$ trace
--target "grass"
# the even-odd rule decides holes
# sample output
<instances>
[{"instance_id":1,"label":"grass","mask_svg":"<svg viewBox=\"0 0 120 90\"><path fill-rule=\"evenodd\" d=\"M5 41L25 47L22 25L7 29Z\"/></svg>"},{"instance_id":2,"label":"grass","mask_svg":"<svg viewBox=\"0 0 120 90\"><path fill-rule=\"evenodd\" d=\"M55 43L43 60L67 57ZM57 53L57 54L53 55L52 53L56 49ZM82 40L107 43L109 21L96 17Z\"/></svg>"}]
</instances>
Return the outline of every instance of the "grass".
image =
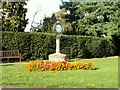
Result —
<instances>
[{"instance_id":1,"label":"grass","mask_svg":"<svg viewBox=\"0 0 120 90\"><path fill-rule=\"evenodd\" d=\"M1 67L2 65L2 81L1 85L5 87L9 86L16 87L30 87L37 88L35 87L42 88L118 88L118 58L116 57L112 58L99 58L89 59L90 60L94 63L96 64L97 70L77 70L59 71L43 71L27 72L25 69L25 65L28 63L8 63L0 64ZM82 62L84 62L88 59L76 59L76 60Z\"/></svg>"}]
</instances>

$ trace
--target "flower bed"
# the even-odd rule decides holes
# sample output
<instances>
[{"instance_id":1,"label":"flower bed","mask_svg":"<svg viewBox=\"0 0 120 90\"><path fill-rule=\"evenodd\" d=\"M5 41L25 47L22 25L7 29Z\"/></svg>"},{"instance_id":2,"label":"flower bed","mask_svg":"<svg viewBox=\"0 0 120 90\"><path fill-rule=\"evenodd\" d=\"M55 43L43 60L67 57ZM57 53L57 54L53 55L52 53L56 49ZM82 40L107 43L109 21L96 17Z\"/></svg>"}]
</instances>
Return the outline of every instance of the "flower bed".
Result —
<instances>
[{"instance_id":1,"label":"flower bed","mask_svg":"<svg viewBox=\"0 0 120 90\"><path fill-rule=\"evenodd\" d=\"M94 64L90 62L84 63L76 62L72 63L66 62L52 62L48 61L50 62L36 61L30 61L25 67L26 70L28 71L32 71L41 70L42 71L49 70L53 71L52 70L60 71L58 70L82 70L80 69L87 70L95 70L95 65Z\"/></svg>"}]
</instances>

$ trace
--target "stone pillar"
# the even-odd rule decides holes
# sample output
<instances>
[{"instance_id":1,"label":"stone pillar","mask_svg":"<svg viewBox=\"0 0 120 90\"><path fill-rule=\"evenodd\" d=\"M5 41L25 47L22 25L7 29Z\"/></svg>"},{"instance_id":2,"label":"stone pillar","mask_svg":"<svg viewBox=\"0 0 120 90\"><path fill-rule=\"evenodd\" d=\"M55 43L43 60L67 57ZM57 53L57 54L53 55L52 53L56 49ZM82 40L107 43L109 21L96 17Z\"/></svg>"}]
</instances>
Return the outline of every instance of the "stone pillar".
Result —
<instances>
[{"instance_id":1,"label":"stone pillar","mask_svg":"<svg viewBox=\"0 0 120 90\"><path fill-rule=\"evenodd\" d=\"M60 39L58 37L56 40L56 53L60 53Z\"/></svg>"},{"instance_id":2,"label":"stone pillar","mask_svg":"<svg viewBox=\"0 0 120 90\"><path fill-rule=\"evenodd\" d=\"M56 38L56 53L52 54L49 55L49 60L57 62L61 61L65 61L67 59L67 55L65 54L61 54L60 51L60 38Z\"/></svg>"},{"instance_id":3,"label":"stone pillar","mask_svg":"<svg viewBox=\"0 0 120 90\"><path fill-rule=\"evenodd\" d=\"M59 18L60 20L60 18L58 15L56 19L57 19L57 21L54 25L53 27L55 31L56 35L56 53L50 54L49 56L49 60L57 62L60 61L65 61L67 59L67 55L65 54L61 54L60 51L60 39L63 29L62 23L61 25Z\"/></svg>"}]
</instances>

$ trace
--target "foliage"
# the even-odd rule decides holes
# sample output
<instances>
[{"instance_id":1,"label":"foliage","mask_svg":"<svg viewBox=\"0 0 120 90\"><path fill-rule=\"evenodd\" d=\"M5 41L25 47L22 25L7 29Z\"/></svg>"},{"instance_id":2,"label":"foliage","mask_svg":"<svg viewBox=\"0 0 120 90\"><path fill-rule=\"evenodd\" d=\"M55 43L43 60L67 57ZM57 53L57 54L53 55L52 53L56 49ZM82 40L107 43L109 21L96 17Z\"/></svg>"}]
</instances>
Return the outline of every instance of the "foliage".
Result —
<instances>
[{"instance_id":1,"label":"foliage","mask_svg":"<svg viewBox=\"0 0 120 90\"><path fill-rule=\"evenodd\" d=\"M66 22L69 22L71 25L72 26L72 30L68 27L68 32L66 32L66 34L73 34L74 36L75 34L79 33L77 32L77 21L80 19L80 13L78 13L76 10L79 8L79 2L62 2L62 5L60 5L60 9L65 9L66 13L64 18ZM70 32L70 31L72 31ZM70 30L70 31L69 30Z\"/></svg>"},{"instance_id":2,"label":"foliage","mask_svg":"<svg viewBox=\"0 0 120 90\"><path fill-rule=\"evenodd\" d=\"M20 33L22 32L17 33L11 32L7 32L9 33L2 33L2 49L5 50L20 50L20 53L22 53L22 56L25 58L30 58L29 54L30 56L30 50L29 52L30 48L29 45L30 47L30 34L28 33L24 34L26 33Z\"/></svg>"},{"instance_id":3,"label":"foliage","mask_svg":"<svg viewBox=\"0 0 120 90\"><path fill-rule=\"evenodd\" d=\"M119 33L115 33L117 34L112 35L112 39L113 37L112 41L113 43L116 47L116 53L119 57L120 55L120 46L119 48L120 42L120 34Z\"/></svg>"},{"instance_id":4,"label":"foliage","mask_svg":"<svg viewBox=\"0 0 120 90\"><path fill-rule=\"evenodd\" d=\"M82 35L93 36L103 37L103 35L107 36L110 40L112 37L112 35L116 34L114 33L119 33L120 35L120 32L118 32L118 29L120 25L119 26L120 14L119 10L120 6L120 2L87 2L83 3L75 2L62 2L62 6L61 4L60 9L63 9L64 7L65 10L70 12L70 14L66 14L65 18L64 19L71 24L73 29L72 30L72 34Z\"/></svg>"},{"instance_id":5,"label":"foliage","mask_svg":"<svg viewBox=\"0 0 120 90\"><path fill-rule=\"evenodd\" d=\"M20 52L24 58L25 59L34 59L39 58L44 59L48 59L48 55L54 53L55 53L55 36L54 34L44 33L37 33L39 32L33 33L25 33L21 32L17 33L13 32L2 32L2 49L5 50L19 50ZM68 35L63 35L60 40L61 42L60 44L61 48L60 52L64 54L67 54L69 58L78 58L76 57L83 58L88 58L99 57L103 57L108 56L115 55L116 51L116 49L112 42L106 38L102 38L86 36L82 36Z\"/></svg>"},{"instance_id":6,"label":"foliage","mask_svg":"<svg viewBox=\"0 0 120 90\"><path fill-rule=\"evenodd\" d=\"M9 31L20 32L24 32L28 19L25 19L26 14L27 10L28 9L24 8L24 4L25 5L27 4L24 2L2 2L2 7L3 11L2 16L2 30L5 31Z\"/></svg>"},{"instance_id":7,"label":"foliage","mask_svg":"<svg viewBox=\"0 0 120 90\"><path fill-rule=\"evenodd\" d=\"M25 69L28 71L32 71L41 70L42 71L49 70L53 71L54 70L58 71L61 70L81 70L79 69L88 70L95 70L95 68L92 62L83 63L77 62L76 63L62 62L58 61L60 62L50 62L36 61L31 61L26 65Z\"/></svg>"},{"instance_id":8,"label":"foliage","mask_svg":"<svg viewBox=\"0 0 120 90\"><path fill-rule=\"evenodd\" d=\"M71 29L69 28L67 32L66 32L63 34L80 35L89 36L104 37L110 39L116 47L117 49L117 55L119 55L120 54L120 50L118 45L120 40L119 35L120 37L120 31L119 29L120 25L119 20L120 22L120 2L87 2L83 3L75 2L63 2L61 6L59 7L62 9L64 8L65 10L70 12L70 14L66 14L66 17L65 15L64 19L71 24L73 29ZM72 24L74 23L75 25ZM117 39L117 43L116 41Z\"/></svg>"},{"instance_id":9,"label":"foliage","mask_svg":"<svg viewBox=\"0 0 120 90\"><path fill-rule=\"evenodd\" d=\"M61 23L63 27L63 32L62 30L63 34L66 34L67 32L68 36L71 32L72 30L72 26L69 21L68 23L65 19L65 18L67 14L67 12L65 8L60 9L58 12L55 13L61 16L59 17L60 19L60 23Z\"/></svg>"},{"instance_id":10,"label":"foliage","mask_svg":"<svg viewBox=\"0 0 120 90\"><path fill-rule=\"evenodd\" d=\"M51 33L52 32L53 34L53 26L56 21L56 18L54 12L51 17L47 17L45 16L43 20L43 24L42 21L40 25L38 25L38 29L37 32L47 32ZM33 27L32 29L34 29Z\"/></svg>"}]
</instances>

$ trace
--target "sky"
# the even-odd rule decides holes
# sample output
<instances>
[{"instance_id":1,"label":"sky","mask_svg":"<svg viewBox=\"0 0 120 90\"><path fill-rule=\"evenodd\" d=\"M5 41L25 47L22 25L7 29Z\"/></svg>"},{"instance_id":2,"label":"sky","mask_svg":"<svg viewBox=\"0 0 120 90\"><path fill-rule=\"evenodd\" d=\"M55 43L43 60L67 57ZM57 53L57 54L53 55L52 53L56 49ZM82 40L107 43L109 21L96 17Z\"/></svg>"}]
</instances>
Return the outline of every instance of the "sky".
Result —
<instances>
[{"instance_id":1,"label":"sky","mask_svg":"<svg viewBox=\"0 0 120 90\"><path fill-rule=\"evenodd\" d=\"M27 6L24 7L28 9L28 10L26 14L26 18L30 20L27 22L29 22L26 27L25 30L27 32L28 32L31 26L31 24L33 20L33 16L35 15L34 22L38 23L37 22L39 23L41 19L42 21L45 15L46 16L51 16L53 12L54 13L58 11L59 11L59 6L61 3L61 1L59 0L30 0L27 2ZM69 0L65 0L63 1L67 1ZM35 16L36 11L37 13Z\"/></svg>"}]
</instances>

